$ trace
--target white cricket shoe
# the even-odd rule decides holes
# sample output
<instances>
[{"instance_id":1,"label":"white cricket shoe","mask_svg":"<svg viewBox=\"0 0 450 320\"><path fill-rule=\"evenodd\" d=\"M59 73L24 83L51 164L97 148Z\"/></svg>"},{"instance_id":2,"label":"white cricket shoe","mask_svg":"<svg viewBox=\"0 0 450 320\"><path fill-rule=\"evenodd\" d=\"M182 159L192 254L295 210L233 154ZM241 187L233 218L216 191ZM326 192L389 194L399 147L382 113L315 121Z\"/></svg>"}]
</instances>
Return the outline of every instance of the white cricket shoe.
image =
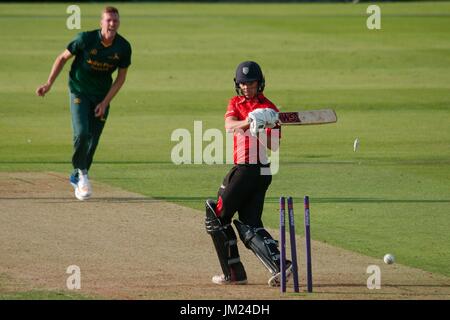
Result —
<instances>
[{"instance_id":1,"label":"white cricket shoe","mask_svg":"<svg viewBox=\"0 0 450 320\"><path fill-rule=\"evenodd\" d=\"M223 285L242 285L247 284L247 279L245 278L239 280L235 279L228 278L223 274L219 275L216 275L212 277L212 282L216 284Z\"/></svg>"},{"instance_id":2,"label":"white cricket shoe","mask_svg":"<svg viewBox=\"0 0 450 320\"><path fill-rule=\"evenodd\" d=\"M90 198L92 194L92 190L91 185L89 181L87 173L83 174L81 170L79 172L79 180L77 186L77 188L75 188L75 197L79 200L84 201L82 200L87 200Z\"/></svg>"},{"instance_id":3,"label":"white cricket shoe","mask_svg":"<svg viewBox=\"0 0 450 320\"><path fill-rule=\"evenodd\" d=\"M271 287L279 287L281 284L281 272L279 272L274 275L270 277L268 281L268 285ZM290 282L289 281L292 275L292 265L291 261L288 260L286 263L287 264L286 271L286 282Z\"/></svg>"}]
</instances>

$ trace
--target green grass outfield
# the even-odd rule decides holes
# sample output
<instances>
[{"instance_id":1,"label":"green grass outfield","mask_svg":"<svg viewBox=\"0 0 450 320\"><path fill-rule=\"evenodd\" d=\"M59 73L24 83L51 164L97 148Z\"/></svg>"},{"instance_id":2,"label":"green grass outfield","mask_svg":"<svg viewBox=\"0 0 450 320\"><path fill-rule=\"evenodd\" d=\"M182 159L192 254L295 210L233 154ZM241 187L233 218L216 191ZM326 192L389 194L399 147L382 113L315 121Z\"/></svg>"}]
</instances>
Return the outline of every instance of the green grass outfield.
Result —
<instances>
[{"instance_id":1,"label":"green grass outfield","mask_svg":"<svg viewBox=\"0 0 450 320\"><path fill-rule=\"evenodd\" d=\"M381 259L386 252L394 253L399 263L450 276L450 244L448 240L450 203L450 2L434 3L381 3L382 30L371 31L366 28L366 4L247 4L118 4L121 14L121 32L133 45L133 57L127 82L113 105L91 173L93 179L151 196L202 210L205 198L214 196L230 165L173 165L169 155L175 143L170 141L170 134L177 128L193 129L194 120L203 120L203 128L223 128L223 116L228 100L234 93L232 81L236 64L250 58L261 63L267 79L266 95L284 110L294 110L331 107L337 111L339 120L336 125L284 128L279 174L275 175L267 197L264 216L265 224L276 229L278 222L278 196L291 194L296 200L297 230L302 233L302 197L306 194L311 197L312 234L315 239ZM71 129L67 87L68 64L47 98L42 99L34 95L35 88L46 80L53 61L78 31L65 28L67 4L1 4L0 9L2 52L0 56L0 171L56 171L69 174L71 167ZM97 28L100 4L82 4L82 31ZM360 151L353 153L353 140L359 137Z\"/></svg>"}]
</instances>

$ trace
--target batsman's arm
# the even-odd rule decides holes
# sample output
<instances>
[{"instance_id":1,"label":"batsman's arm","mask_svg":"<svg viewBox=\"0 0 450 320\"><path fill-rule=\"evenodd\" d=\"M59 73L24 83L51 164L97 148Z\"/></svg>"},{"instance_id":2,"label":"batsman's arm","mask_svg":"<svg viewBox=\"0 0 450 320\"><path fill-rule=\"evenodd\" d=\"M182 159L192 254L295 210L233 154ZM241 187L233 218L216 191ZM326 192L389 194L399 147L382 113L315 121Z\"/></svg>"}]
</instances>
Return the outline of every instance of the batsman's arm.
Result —
<instances>
[{"instance_id":1,"label":"batsman's arm","mask_svg":"<svg viewBox=\"0 0 450 320\"><path fill-rule=\"evenodd\" d=\"M107 107L123 85L126 79L127 73L128 68L119 68L118 71L117 76L115 80L107 94L101 103L96 106L95 111L95 116L98 117L103 117Z\"/></svg>"},{"instance_id":2,"label":"batsman's arm","mask_svg":"<svg viewBox=\"0 0 450 320\"><path fill-rule=\"evenodd\" d=\"M69 59L73 57L73 56L69 50L66 49L56 58L51 70L50 74L46 83L37 88L36 93L39 96L45 96L46 93L49 92L54 82L63 68L65 64Z\"/></svg>"},{"instance_id":3,"label":"batsman's arm","mask_svg":"<svg viewBox=\"0 0 450 320\"><path fill-rule=\"evenodd\" d=\"M244 131L248 129L249 128L249 124L247 119L243 120L238 120L238 118L234 116L230 116L225 119L225 129L232 132L236 130L240 130Z\"/></svg>"}]
</instances>

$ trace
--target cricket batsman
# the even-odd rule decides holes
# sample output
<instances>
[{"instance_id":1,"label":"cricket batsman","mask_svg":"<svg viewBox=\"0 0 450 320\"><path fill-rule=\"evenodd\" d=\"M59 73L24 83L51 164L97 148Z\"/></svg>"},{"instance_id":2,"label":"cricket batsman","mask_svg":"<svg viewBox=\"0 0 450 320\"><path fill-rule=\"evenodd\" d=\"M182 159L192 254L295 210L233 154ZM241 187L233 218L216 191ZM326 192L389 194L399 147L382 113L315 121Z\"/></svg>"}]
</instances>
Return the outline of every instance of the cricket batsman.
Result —
<instances>
[{"instance_id":1,"label":"cricket batsman","mask_svg":"<svg viewBox=\"0 0 450 320\"><path fill-rule=\"evenodd\" d=\"M96 149L109 112L110 103L125 82L128 68L131 63L131 44L117 32L120 25L119 10L114 7L105 7L102 12L100 23L101 29L79 33L61 54L56 58L46 83L37 88L36 94L43 97L51 88L54 82L68 60L75 56L69 75L70 108L72 117L73 137L74 150L72 158L73 172L70 177L70 182L75 189L75 197L80 200L88 200L92 194L92 189L88 177L88 173L91 166ZM117 75L113 83L112 73L117 69Z\"/></svg>"},{"instance_id":2,"label":"cricket batsman","mask_svg":"<svg viewBox=\"0 0 450 320\"><path fill-rule=\"evenodd\" d=\"M274 136L279 142L280 134L280 128L278 124L278 109L263 93L265 81L261 68L256 62L247 61L242 63L237 67L234 81L237 95L230 100L225 116L225 127L227 131L233 131L234 143L234 166L225 177L218 191L217 201L207 200L205 224L207 233L211 235L223 273L212 277L212 282L216 284L247 284L247 278L246 271L240 259L237 243L237 236L231 224L234 215L237 211L239 218L233 221L240 238L247 248L255 254L271 274L268 282L269 286L280 286L280 254L277 243L263 226L262 217L264 203L266 192L272 180L267 155L267 148L275 150L279 144L273 142ZM287 261L287 276L291 273L291 262ZM269 174L262 174L262 168L268 169ZM266 138L262 139L263 134Z\"/></svg>"}]
</instances>

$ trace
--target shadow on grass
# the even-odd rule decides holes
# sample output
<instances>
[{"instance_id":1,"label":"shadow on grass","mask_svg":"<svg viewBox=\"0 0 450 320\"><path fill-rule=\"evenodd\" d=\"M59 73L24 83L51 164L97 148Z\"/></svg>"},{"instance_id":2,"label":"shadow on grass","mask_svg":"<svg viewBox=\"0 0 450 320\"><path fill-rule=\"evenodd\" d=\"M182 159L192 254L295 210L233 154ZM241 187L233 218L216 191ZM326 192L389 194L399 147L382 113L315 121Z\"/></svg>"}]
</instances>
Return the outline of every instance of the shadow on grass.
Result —
<instances>
[{"instance_id":1,"label":"shadow on grass","mask_svg":"<svg viewBox=\"0 0 450 320\"><path fill-rule=\"evenodd\" d=\"M306 160L281 161L279 166L288 165L367 165L425 165L446 164L450 164L450 160L446 159L429 159L415 160L395 158L384 159L376 158L364 158L356 160L318 160L325 158L330 158L332 155L305 155L302 157ZM204 163L200 164L185 164L177 165L168 160L164 161L138 160L133 161L127 160L96 160L94 164L117 165L169 165L179 167L186 166L195 167L212 166L209 164ZM9 165L15 165L38 164L38 165L59 164L69 165L71 164L70 160L58 161L57 160L53 161L46 160L40 161L33 160L27 161L12 161L6 160L4 161L0 161L0 164ZM233 163L217 163L213 166L229 166Z\"/></svg>"},{"instance_id":2,"label":"shadow on grass","mask_svg":"<svg viewBox=\"0 0 450 320\"><path fill-rule=\"evenodd\" d=\"M384 203L450 203L450 199L391 199L375 198L332 197L328 198L310 198L310 203L371 203L375 204ZM96 197L87 201L92 202L109 202L140 203L171 202L179 202L183 203L190 202L203 202L209 198L216 199L212 195L211 197L205 196L206 197L171 196L138 197ZM72 201L76 202L79 201L72 197L35 197L25 196L19 197L0 197L0 200L46 200L54 202L57 201ZM265 202L268 203L279 203L279 197L266 197ZM299 202L304 197L293 197Z\"/></svg>"}]
</instances>

